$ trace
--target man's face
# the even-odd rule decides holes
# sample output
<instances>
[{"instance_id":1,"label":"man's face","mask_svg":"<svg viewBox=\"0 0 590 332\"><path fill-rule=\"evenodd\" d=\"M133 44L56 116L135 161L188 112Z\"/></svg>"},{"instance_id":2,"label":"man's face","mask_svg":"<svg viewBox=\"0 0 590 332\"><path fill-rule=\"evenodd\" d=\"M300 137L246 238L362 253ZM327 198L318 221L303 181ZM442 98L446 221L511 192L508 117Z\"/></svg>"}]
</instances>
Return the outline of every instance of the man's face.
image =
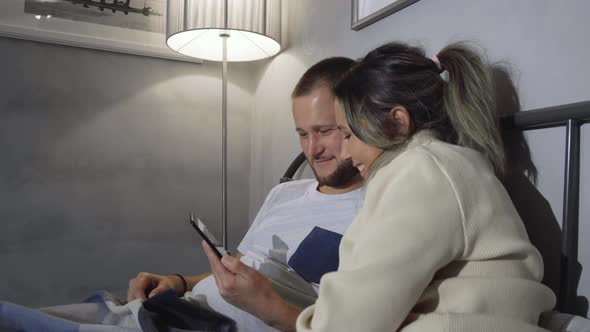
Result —
<instances>
[{"instance_id":1,"label":"man's face","mask_svg":"<svg viewBox=\"0 0 590 332\"><path fill-rule=\"evenodd\" d=\"M350 159L342 159L341 148L343 134L337 127L334 105L334 97L329 87L320 86L307 95L293 98L293 116L302 149L310 164L320 185L324 185L337 188L346 186L351 184L351 180L358 174L358 170L353 167Z\"/></svg>"}]
</instances>

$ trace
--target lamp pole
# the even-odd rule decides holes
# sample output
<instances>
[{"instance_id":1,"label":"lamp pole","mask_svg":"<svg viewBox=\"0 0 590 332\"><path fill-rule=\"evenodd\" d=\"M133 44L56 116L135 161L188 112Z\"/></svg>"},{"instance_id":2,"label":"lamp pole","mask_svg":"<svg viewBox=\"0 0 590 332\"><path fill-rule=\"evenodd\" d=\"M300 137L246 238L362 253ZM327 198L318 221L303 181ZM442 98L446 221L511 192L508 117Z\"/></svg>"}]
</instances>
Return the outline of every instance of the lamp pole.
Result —
<instances>
[{"instance_id":1,"label":"lamp pole","mask_svg":"<svg viewBox=\"0 0 590 332\"><path fill-rule=\"evenodd\" d=\"M222 142L221 175L222 179L221 198L221 222L222 244L227 250L228 244L228 201L227 197L228 181L228 160L227 86L227 62L232 61L250 61L267 58L276 55L281 49L281 17L282 13L281 0L171 0L167 0L166 43L171 49L186 56L199 58L218 62L222 60L222 114L221 118ZM218 52L220 47L218 38L222 39L222 55ZM231 10L232 22L228 19Z\"/></svg>"},{"instance_id":2,"label":"lamp pole","mask_svg":"<svg viewBox=\"0 0 590 332\"><path fill-rule=\"evenodd\" d=\"M227 243L227 40L230 36L227 29L228 27L228 0L224 0L224 30L220 35L223 41L222 70L222 244L225 249L228 250Z\"/></svg>"}]
</instances>

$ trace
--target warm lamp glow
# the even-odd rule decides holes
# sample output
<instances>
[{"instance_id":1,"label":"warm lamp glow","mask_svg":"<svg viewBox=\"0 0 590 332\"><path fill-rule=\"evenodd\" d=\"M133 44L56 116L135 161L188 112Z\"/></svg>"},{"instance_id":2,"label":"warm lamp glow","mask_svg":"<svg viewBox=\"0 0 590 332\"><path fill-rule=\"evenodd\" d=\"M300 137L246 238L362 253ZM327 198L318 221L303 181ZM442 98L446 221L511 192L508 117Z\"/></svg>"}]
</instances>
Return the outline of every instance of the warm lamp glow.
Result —
<instances>
[{"instance_id":1,"label":"warm lamp glow","mask_svg":"<svg viewBox=\"0 0 590 332\"><path fill-rule=\"evenodd\" d=\"M262 59L276 55L281 49L280 44L275 40L269 37L253 32L234 30L206 29L197 29L195 30L185 31L179 32L169 37L167 41L168 46L173 50L184 55L214 61L222 61L223 39L219 36L223 33L228 34L227 43L227 61L232 62L249 61Z\"/></svg>"},{"instance_id":2,"label":"warm lamp glow","mask_svg":"<svg viewBox=\"0 0 590 332\"><path fill-rule=\"evenodd\" d=\"M274 56L281 51L281 0L168 0L167 31L167 45L173 50L184 55L214 61L223 61L223 39L221 35L227 35L227 62L258 60Z\"/></svg>"}]
</instances>

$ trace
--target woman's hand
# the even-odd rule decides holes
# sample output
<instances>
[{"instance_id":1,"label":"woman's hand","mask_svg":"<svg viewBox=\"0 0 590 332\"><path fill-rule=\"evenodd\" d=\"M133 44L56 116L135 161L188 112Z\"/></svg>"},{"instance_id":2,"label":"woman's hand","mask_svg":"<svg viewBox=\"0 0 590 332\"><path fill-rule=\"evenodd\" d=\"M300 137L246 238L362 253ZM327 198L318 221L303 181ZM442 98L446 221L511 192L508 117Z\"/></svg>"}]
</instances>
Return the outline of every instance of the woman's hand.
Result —
<instances>
[{"instance_id":1,"label":"woman's hand","mask_svg":"<svg viewBox=\"0 0 590 332\"><path fill-rule=\"evenodd\" d=\"M226 255L220 261L210 247L203 240L203 247L209 261L220 294L225 300L239 308L246 311L262 320L269 325L284 331L295 330L295 325L296 319L301 310L285 302L276 292L272 287L271 282L263 275L258 272L254 269L242 263L238 258Z\"/></svg>"}]
</instances>

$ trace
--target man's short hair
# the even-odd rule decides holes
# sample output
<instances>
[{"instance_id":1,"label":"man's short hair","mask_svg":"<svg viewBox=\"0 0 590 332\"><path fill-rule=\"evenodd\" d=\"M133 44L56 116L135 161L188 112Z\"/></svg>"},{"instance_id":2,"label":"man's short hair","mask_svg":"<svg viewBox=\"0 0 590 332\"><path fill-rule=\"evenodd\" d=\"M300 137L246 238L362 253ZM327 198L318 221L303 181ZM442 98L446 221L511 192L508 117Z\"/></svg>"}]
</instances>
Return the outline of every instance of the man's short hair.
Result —
<instances>
[{"instance_id":1,"label":"man's short hair","mask_svg":"<svg viewBox=\"0 0 590 332\"><path fill-rule=\"evenodd\" d=\"M332 58L327 58L315 64L306 71L300 79L292 92L291 97L295 98L307 95L313 90L323 85L327 86L332 90L341 77L352 67L355 61L349 58L343 57L330 57Z\"/></svg>"}]
</instances>

